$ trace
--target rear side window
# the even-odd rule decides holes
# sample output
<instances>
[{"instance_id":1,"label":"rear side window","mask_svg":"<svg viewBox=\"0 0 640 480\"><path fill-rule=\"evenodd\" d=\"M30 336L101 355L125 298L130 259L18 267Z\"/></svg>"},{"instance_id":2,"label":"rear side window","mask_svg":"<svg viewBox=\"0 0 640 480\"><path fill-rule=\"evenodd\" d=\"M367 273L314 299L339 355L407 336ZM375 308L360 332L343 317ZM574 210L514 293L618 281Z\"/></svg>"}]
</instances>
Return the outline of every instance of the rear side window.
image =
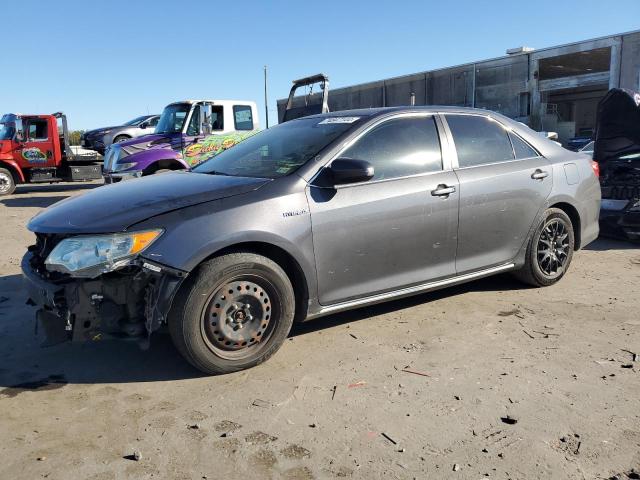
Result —
<instances>
[{"instance_id":1,"label":"rear side window","mask_svg":"<svg viewBox=\"0 0 640 480\"><path fill-rule=\"evenodd\" d=\"M233 108L235 127L236 130L254 130L252 114L252 110L250 106L239 105L235 105Z\"/></svg>"},{"instance_id":2,"label":"rear side window","mask_svg":"<svg viewBox=\"0 0 640 480\"><path fill-rule=\"evenodd\" d=\"M511 132L509 132L509 137L512 143L516 159L522 159L529 158L538 157L539 155L532 147L519 137Z\"/></svg>"},{"instance_id":3,"label":"rear side window","mask_svg":"<svg viewBox=\"0 0 640 480\"><path fill-rule=\"evenodd\" d=\"M442 160L439 139L434 119L430 117L405 117L390 120L379 125L367 133L341 155L343 157L367 161L374 166L374 180L394 178L442 170Z\"/></svg>"},{"instance_id":4,"label":"rear side window","mask_svg":"<svg viewBox=\"0 0 640 480\"><path fill-rule=\"evenodd\" d=\"M446 115L446 119L452 133L458 157L459 168L514 160L514 153L507 132L498 123L483 116L473 115Z\"/></svg>"}]
</instances>

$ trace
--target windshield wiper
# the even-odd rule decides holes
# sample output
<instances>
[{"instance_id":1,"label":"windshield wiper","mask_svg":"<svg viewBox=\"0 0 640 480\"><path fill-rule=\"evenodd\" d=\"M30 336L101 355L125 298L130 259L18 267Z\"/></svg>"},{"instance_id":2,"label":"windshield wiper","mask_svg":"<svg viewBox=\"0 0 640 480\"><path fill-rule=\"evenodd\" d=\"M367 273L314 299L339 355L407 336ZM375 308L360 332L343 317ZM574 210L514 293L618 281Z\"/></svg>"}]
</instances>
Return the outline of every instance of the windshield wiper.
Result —
<instances>
[{"instance_id":1,"label":"windshield wiper","mask_svg":"<svg viewBox=\"0 0 640 480\"><path fill-rule=\"evenodd\" d=\"M230 176L234 176L231 174L219 171L211 170L212 171L203 172L211 175Z\"/></svg>"}]
</instances>

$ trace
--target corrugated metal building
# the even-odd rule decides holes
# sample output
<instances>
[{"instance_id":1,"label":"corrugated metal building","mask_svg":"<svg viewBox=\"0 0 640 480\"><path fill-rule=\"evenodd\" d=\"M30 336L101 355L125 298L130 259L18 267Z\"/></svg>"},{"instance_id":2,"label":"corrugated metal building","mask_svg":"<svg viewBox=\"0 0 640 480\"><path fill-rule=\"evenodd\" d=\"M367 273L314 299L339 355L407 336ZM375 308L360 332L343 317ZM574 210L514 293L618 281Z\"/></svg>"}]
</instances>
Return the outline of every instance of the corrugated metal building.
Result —
<instances>
[{"instance_id":1,"label":"corrugated metal building","mask_svg":"<svg viewBox=\"0 0 640 480\"><path fill-rule=\"evenodd\" d=\"M640 30L632 32L536 50L523 48L513 50L506 56L462 65L381 80L330 90L329 105L332 111L359 108L406 105L445 105L466 106L494 110L528 124L536 130L557 131L562 142L574 137L591 135L594 127L596 107L599 100L610 88L619 87L640 91ZM278 100L278 113L281 120L286 99ZM296 102L302 102L304 97L296 97Z\"/></svg>"}]
</instances>

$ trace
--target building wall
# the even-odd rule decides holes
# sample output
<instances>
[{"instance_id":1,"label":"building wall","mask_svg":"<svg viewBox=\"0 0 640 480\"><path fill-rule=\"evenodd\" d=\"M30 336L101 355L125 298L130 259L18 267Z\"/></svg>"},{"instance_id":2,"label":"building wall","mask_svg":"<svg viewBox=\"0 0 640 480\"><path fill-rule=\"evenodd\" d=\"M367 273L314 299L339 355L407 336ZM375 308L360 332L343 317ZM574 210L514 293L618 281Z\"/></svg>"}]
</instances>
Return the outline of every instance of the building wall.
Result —
<instances>
[{"instance_id":1,"label":"building wall","mask_svg":"<svg viewBox=\"0 0 640 480\"><path fill-rule=\"evenodd\" d=\"M411 105L412 97L416 105L445 105L464 106L493 110L524 122L537 129L545 127L546 99L557 92L586 87L602 90L619 86L640 91L640 31L632 33L596 39L478 62L439 70L422 72L415 74L330 90L329 97L329 106L332 111L360 108ZM564 58L596 49L610 49L610 66L608 71L599 71L564 77L556 75L552 78L538 80L539 61L547 59ZM593 104L577 106L577 114L581 119L592 114ZM278 110L280 121L287 99L278 100Z\"/></svg>"}]
</instances>

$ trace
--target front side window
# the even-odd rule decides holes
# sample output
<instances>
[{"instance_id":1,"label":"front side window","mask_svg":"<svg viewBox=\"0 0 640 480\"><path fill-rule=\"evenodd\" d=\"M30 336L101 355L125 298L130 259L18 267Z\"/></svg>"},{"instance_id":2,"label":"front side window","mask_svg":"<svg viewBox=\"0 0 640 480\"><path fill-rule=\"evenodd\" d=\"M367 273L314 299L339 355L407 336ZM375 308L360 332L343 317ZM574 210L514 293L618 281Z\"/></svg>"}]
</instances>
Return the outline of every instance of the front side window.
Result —
<instances>
[{"instance_id":1,"label":"front side window","mask_svg":"<svg viewBox=\"0 0 640 480\"><path fill-rule=\"evenodd\" d=\"M334 122L321 117L294 120L269 128L247 138L227 150L223 151L196 167L193 171L197 173L202 173L265 178L276 178L290 174L315 157L319 152L345 132L354 126L354 122Z\"/></svg>"},{"instance_id":2,"label":"front side window","mask_svg":"<svg viewBox=\"0 0 640 480\"><path fill-rule=\"evenodd\" d=\"M156 127L159 121L159 117L153 117L149 119L147 123L148 127Z\"/></svg>"},{"instance_id":3,"label":"front side window","mask_svg":"<svg viewBox=\"0 0 640 480\"><path fill-rule=\"evenodd\" d=\"M188 127L186 133L189 136L196 136L200 134L200 108L195 107L193 111L190 119Z\"/></svg>"},{"instance_id":4,"label":"front side window","mask_svg":"<svg viewBox=\"0 0 640 480\"><path fill-rule=\"evenodd\" d=\"M460 168L514 160L514 153L507 132L501 125L487 117L476 115L463 115L447 114L446 119L454 139Z\"/></svg>"},{"instance_id":5,"label":"front side window","mask_svg":"<svg viewBox=\"0 0 640 480\"><path fill-rule=\"evenodd\" d=\"M253 125L252 110L250 106L242 105L234 105L233 108L235 127L236 130L253 130L254 126Z\"/></svg>"},{"instance_id":6,"label":"front side window","mask_svg":"<svg viewBox=\"0 0 640 480\"><path fill-rule=\"evenodd\" d=\"M161 115L154 133L163 134L178 133L182 131L186 118L191 108L191 105L187 103L180 103L178 104L173 104L166 106Z\"/></svg>"},{"instance_id":7,"label":"front side window","mask_svg":"<svg viewBox=\"0 0 640 480\"><path fill-rule=\"evenodd\" d=\"M28 134L28 141L45 141L48 139L47 128L47 121L44 119L30 119L28 122L27 132Z\"/></svg>"},{"instance_id":8,"label":"front side window","mask_svg":"<svg viewBox=\"0 0 640 480\"><path fill-rule=\"evenodd\" d=\"M394 178L442 170L442 162L441 151L437 129L433 117L404 117L387 121L369 131L353 145L339 156L368 161L374 168L374 180Z\"/></svg>"}]
</instances>

